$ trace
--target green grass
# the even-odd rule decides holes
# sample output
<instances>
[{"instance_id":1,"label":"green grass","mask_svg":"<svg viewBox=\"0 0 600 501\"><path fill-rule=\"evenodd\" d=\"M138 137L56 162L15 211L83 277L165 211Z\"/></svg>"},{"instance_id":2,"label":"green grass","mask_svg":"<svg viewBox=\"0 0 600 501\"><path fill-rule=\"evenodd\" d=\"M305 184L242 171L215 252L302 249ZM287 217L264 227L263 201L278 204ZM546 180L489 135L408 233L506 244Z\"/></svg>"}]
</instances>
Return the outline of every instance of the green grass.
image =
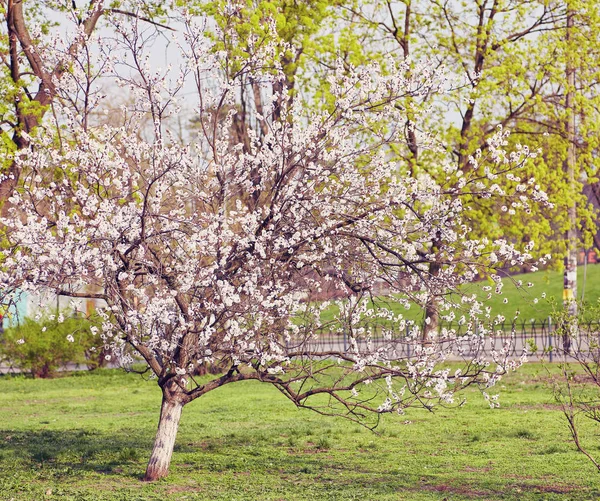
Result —
<instances>
[{"instance_id":1,"label":"green grass","mask_svg":"<svg viewBox=\"0 0 600 501\"><path fill-rule=\"evenodd\" d=\"M490 409L476 392L467 393L468 403L459 409L442 409L433 414L417 409L402 416L386 416L376 435L352 423L298 410L272 387L253 382L228 385L205 396L185 408L169 478L150 485L140 481L153 440L161 396L155 383L115 371L102 371L50 380L0 377L0 499L5 501L72 500L146 501L151 500L377 500L584 500L600 498L600 476L572 444L562 414L554 404L544 368L531 364L501 382L501 409ZM594 454L600 454L597 431L586 427L587 444Z\"/></svg>"},{"instance_id":2,"label":"green grass","mask_svg":"<svg viewBox=\"0 0 600 501\"><path fill-rule=\"evenodd\" d=\"M508 319L512 319L517 311L520 311L519 320L528 322L532 319L539 321L545 320L552 315L553 304L562 306L563 276L562 271L538 271L538 272L523 274L504 279L505 285L501 296L494 295L487 304L492 307L493 314L502 314ZM600 297L600 265L587 265L584 296L584 303L596 305ZM578 297L581 298L584 278L584 266L579 266L578 271ZM517 288L511 281L521 280L523 284L521 289ZM535 285L531 287L526 287L529 282ZM537 304L533 303L535 298L539 298ZM503 302L504 298L508 299L507 304ZM541 296L545 293L545 298Z\"/></svg>"},{"instance_id":3,"label":"green grass","mask_svg":"<svg viewBox=\"0 0 600 501\"><path fill-rule=\"evenodd\" d=\"M563 276L562 271L549 270L517 275L503 278L504 287L501 295L493 294L491 299L487 300L487 292L480 291L482 286L491 285L487 281L475 283L463 288L464 293L475 294L488 306L492 308L492 315L503 315L509 324L519 311L518 322L528 323L532 320L539 322L547 321L548 317L553 315L553 308L562 306ZM600 298L600 265L588 265L585 285L584 302L595 306ZM408 310L393 302L389 307L396 313L402 313L406 319L422 322L423 318L423 310L414 305ZM321 314L321 321L330 323L339 310L333 306ZM578 271L578 298L582 296L584 277L584 266L579 266ZM515 285L519 280L523 282L521 288ZM532 287L528 287L528 283L533 283Z\"/></svg>"}]
</instances>

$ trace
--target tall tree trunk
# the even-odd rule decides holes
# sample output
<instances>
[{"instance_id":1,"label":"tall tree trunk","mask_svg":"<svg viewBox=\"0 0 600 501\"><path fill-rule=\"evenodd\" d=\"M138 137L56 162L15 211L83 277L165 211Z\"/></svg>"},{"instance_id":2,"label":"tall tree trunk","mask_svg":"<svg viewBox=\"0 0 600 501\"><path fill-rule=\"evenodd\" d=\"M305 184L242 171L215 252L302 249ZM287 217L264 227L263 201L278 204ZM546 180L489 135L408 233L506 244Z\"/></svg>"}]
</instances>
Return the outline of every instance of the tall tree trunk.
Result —
<instances>
[{"instance_id":1,"label":"tall tree trunk","mask_svg":"<svg viewBox=\"0 0 600 501\"><path fill-rule=\"evenodd\" d=\"M438 335L440 319L439 318L439 297L435 294L428 298L425 307L425 313L422 337L422 344L425 345L431 344ZM440 261L441 257L438 254L442 243L438 232L434 237L432 242L431 253L437 257L429 263L429 267L428 271L429 277L434 286L433 292L437 293L437 283L440 272L442 268Z\"/></svg>"},{"instance_id":2,"label":"tall tree trunk","mask_svg":"<svg viewBox=\"0 0 600 501\"><path fill-rule=\"evenodd\" d=\"M573 61L572 31L574 22L574 12L569 1L567 1L566 54L567 63L566 68L567 85L566 102L568 150L566 168L571 190L574 196L575 184L576 155L575 148L575 117L574 102L575 80L575 69ZM569 228L566 235L567 243L567 252L564 262L564 285L563 298L564 306L571 318L570 323L574 321L577 311L577 232L576 208L574 204L568 208ZM563 348L566 354L570 351L571 338L571 328L568 332L564 334L563 341Z\"/></svg>"},{"instance_id":3,"label":"tall tree trunk","mask_svg":"<svg viewBox=\"0 0 600 501\"><path fill-rule=\"evenodd\" d=\"M422 344L427 345L431 344L437 336L439 329L440 318L439 317L439 299L435 296L431 296L427 301L425 307L424 320L422 336ZM440 264L437 262L433 262L429 264L429 274L431 279L436 280L439 275L441 268Z\"/></svg>"},{"instance_id":4,"label":"tall tree trunk","mask_svg":"<svg viewBox=\"0 0 600 501\"><path fill-rule=\"evenodd\" d=\"M167 476L168 473L183 406L182 402L163 393L161 411L155 440L151 456L144 477L144 481L153 481Z\"/></svg>"}]
</instances>

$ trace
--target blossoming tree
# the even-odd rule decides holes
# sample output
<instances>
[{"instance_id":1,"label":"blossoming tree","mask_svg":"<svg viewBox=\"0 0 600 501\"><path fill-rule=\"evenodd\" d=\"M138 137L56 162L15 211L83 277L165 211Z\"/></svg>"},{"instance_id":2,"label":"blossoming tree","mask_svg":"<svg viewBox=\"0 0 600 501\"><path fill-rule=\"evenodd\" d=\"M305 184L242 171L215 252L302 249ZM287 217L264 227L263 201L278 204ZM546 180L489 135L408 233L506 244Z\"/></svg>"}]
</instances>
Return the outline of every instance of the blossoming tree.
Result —
<instances>
[{"instance_id":1,"label":"blossoming tree","mask_svg":"<svg viewBox=\"0 0 600 501\"><path fill-rule=\"evenodd\" d=\"M469 229L461 220L462 207L479 197L513 197L525 211L532 199L545 201L532 179L521 179L516 171L530 155L524 148L507 155L502 130L473 162L468 177L450 163L443 165L449 185L436 184L429 176L411 177L406 166L389 161L389 147L403 137L405 97L427 92L444 92L443 75L424 66L409 72L388 62L385 72L376 65L359 70L337 68L327 82L337 102L333 110L318 110L298 90L290 101L276 60L280 46L258 39L249 44L253 52L237 58L215 50L204 36L207 26L184 11L172 42L182 47L180 69L151 67L147 43L151 38L137 17L115 21L112 39L98 42L94 63L77 60L54 84L59 97L52 117L27 135L28 146L16 155L21 177L2 222L6 231L0 285L6 304L22 291L103 300L101 337L121 365L143 361L154 375L163 395L157 436L144 479L154 480L167 475L183 407L215 388L238 381L255 380L273 385L298 406L361 421L380 414L453 401L453 392L474 383L489 388L512 365L503 351L493 354L492 363L466 357L455 331L445 330L422 346L417 330L398 311L424 304L433 296L445 316L462 315L468 342L477 346L493 330L494 318L474 296L459 287L476 279L480 271L508 263L521 264L530 257L505 241L489 242L469 239ZM122 107L119 125L104 125L98 117L107 100L94 91L93 68L99 68L132 94L131 104ZM198 134L182 144L169 132L169 118L180 113L178 98L194 89ZM350 345L319 349L318 337L325 332L344 332ZM464 369L451 371L443 362L451 355L465 360ZM512 180L502 187L480 181L508 174ZM212 379L199 378L210 365L221 371ZM335 290L337 299L321 300L324 287ZM441 270L434 278L426 272L432 260ZM403 343L414 343L410 358L399 349ZM432 234L441 243L434 253L428 250ZM88 98L85 117L76 104ZM238 113L241 98L246 99L244 117Z\"/></svg>"}]
</instances>

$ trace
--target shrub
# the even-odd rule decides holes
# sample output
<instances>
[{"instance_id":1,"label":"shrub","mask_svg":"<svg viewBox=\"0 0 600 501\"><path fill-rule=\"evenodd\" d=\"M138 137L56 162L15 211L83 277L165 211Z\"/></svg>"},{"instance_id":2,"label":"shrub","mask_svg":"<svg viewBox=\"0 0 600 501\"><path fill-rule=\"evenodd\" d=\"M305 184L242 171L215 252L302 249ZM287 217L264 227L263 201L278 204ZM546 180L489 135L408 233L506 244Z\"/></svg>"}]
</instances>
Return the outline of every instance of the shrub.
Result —
<instances>
[{"instance_id":1,"label":"shrub","mask_svg":"<svg viewBox=\"0 0 600 501\"><path fill-rule=\"evenodd\" d=\"M104 363L103 344L99 335L93 335L91 328L95 324L95 319L77 318L63 313L59 321L55 315L45 315L39 320L27 318L17 326L7 329L0 338L0 359L8 361L11 365L31 374L35 377L51 377L56 370L70 362L77 363L87 363L91 369L100 366Z\"/></svg>"}]
</instances>

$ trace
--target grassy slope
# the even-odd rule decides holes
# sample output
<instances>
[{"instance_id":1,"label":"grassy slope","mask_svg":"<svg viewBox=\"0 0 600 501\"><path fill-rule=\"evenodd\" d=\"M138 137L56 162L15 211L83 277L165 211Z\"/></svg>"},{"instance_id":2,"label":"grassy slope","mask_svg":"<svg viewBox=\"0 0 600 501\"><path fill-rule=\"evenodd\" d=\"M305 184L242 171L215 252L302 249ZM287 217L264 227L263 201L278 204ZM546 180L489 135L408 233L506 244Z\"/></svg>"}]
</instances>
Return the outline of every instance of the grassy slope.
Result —
<instances>
[{"instance_id":1,"label":"grassy slope","mask_svg":"<svg viewBox=\"0 0 600 501\"><path fill-rule=\"evenodd\" d=\"M538 322L547 321L548 317L552 315L553 308L562 306L563 275L561 271L538 271L504 278L504 286L502 295L493 294L491 300L484 300L488 295L480 290L482 286L489 285L488 281L476 283L464 288L464 292L476 294L486 305L492 307L492 315L503 315L507 322L511 322L518 310L518 322L529 323L532 319ZM587 270L584 299L586 304L596 304L600 298L600 265L588 265ZM423 311L419 308L413 306L409 311L397 305L393 305L392 309L401 314L407 319L422 322L423 318ZM338 310L333 307L322 314L322 321L332 321ZM583 289L584 267L580 265L578 269L579 299ZM517 287L516 282L522 280L522 287ZM528 287L527 283L532 283L533 287ZM504 303L505 298L508 302Z\"/></svg>"},{"instance_id":2,"label":"grassy slope","mask_svg":"<svg viewBox=\"0 0 600 501\"><path fill-rule=\"evenodd\" d=\"M561 271L541 271L525 274L512 277L515 281L519 280L523 281L523 289L519 289L512 284L509 278L504 279L505 286L501 296L492 297L489 303L494 313L503 315L508 319L514 318L516 310L520 311L519 320L528 322L532 319L539 321L547 319L552 313L552 300L557 306L562 306L563 275ZM588 265L586 274L584 300L587 304L596 304L600 296L600 265ZM579 266L578 271L578 297L581 298L584 276L584 266ZM532 288L527 287L528 282L534 283ZM532 301L537 297L539 299L537 305ZM508 298L508 304L503 303L504 298ZM546 297L542 298L544 292Z\"/></svg>"},{"instance_id":3,"label":"grassy slope","mask_svg":"<svg viewBox=\"0 0 600 501\"><path fill-rule=\"evenodd\" d=\"M552 403L552 396L544 382L545 370L532 363L503 382L501 409L490 410L478 394L471 392L467 406L453 410L441 410L434 414L415 410L404 416L387 416L377 436L347 421L321 417L308 411L297 410L273 388L255 383L234 384L211 393L185 408L170 477L153 485L140 482L153 438L159 407L159 393L154 382L143 382L139 377L110 371L67 377L52 381L0 377L0 499L19 501L45 500L211 500L457 500L462 499L513 500L573 500L596 499L600 496L600 477L571 443L561 413ZM590 441L591 451L600 454L597 442Z\"/></svg>"}]
</instances>

